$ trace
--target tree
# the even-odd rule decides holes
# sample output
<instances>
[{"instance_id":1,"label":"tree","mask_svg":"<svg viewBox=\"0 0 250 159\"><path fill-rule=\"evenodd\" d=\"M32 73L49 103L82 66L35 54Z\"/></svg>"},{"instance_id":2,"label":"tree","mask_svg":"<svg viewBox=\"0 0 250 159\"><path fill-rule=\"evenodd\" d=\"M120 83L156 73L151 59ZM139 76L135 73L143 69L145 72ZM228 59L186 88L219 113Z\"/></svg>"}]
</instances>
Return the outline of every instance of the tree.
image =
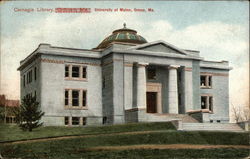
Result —
<instances>
[{"instance_id":1,"label":"tree","mask_svg":"<svg viewBox=\"0 0 250 159\"><path fill-rule=\"evenodd\" d=\"M233 116L235 120L236 123L244 121L248 121L250 116L249 107L250 106L246 107L248 106L243 107L245 106L239 106L237 107L232 104L232 110Z\"/></svg>"},{"instance_id":2,"label":"tree","mask_svg":"<svg viewBox=\"0 0 250 159\"><path fill-rule=\"evenodd\" d=\"M0 95L0 122L4 122L5 123L6 109L6 104L5 106L6 102L6 98L5 95Z\"/></svg>"},{"instance_id":3,"label":"tree","mask_svg":"<svg viewBox=\"0 0 250 159\"><path fill-rule=\"evenodd\" d=\"M241 117L241 112L239 108L240 107L235 107L232 103L232 110L233 116L235 120L236 124L237 123L240 121Z\"/></svg>"},{"instance_id":4,"label":"tree","mask_svg":"<svg viewBox=\"0 0 250 159\"><path fill-rule=\"evenodd\" d=\"M42 123L39 121L44 114L45 113L40 110L39 109L39 102L36 101L36 97L31 97L27 96L22 99L22 102L20 107L15 113L17 121L18 124L21 129L25 131L28 130L28 131L32 131L32 129L42 126L43 123Z\"/></svg>"}]
</instances>

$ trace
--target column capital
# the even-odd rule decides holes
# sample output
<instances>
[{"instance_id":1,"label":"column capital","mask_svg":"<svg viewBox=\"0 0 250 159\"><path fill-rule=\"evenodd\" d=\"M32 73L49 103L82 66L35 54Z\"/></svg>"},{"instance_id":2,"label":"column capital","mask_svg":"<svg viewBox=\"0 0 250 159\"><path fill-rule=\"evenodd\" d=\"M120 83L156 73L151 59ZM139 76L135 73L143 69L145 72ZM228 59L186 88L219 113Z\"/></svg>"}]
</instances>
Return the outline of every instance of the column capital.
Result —
<instances>
[{"instance_id":1,"label":"column capital","mask_svg":"<svg viewBox=\"0 0 250 159\"><path fill-rule=\"evenodd\" d=\"M148 63L138 62L137 65L139 67L144 67L150 64Z\"/></svg>"},{"instance_id":2,"label":"column capital","mask_svg":"<svg viewBox=\"0 0 250 159\"><path fill-rule=\"evenodd\" d=\"M129 62L124 62L124 66L129 67L133 67L133 63Z\"/></svg>"},{"instance_id":3,"label":"column capital","mask_svg":"<svg viewBox=\"0 0 250 159\"><path fill-rule=\"evenodd\" d=\"M179 65L170 65L169 64L168 69L176 69L180 67Z\"/></svg>"}]
</instances>

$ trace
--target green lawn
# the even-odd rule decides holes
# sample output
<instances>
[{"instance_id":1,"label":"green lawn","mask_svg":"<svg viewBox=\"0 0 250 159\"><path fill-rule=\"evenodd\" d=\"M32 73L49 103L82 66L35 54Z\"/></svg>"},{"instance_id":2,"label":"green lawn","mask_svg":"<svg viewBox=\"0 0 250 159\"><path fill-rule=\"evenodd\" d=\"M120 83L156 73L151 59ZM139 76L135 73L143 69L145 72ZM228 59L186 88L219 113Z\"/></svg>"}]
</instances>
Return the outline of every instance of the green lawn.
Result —
<instances>
[{"instance_id":1,"label":"green lawn","mask_svg":"<svg viewBox=\"0 0 250 159\"><path fill-rule=\"evenodd\" d=\"M85 149L98 146L115 146L130 145L153 144L190 144L221 145L248 145L249 139L249 133L223 132L202 132L194 131L190 132L182 131L176 131L171 123L139 123L135 124L130 124L110 126L78 128L54 127L46 127L40 128L32 132L23 132L19 130L14 126L2 126L7 134L12 128L15 131L5 135L4 139L10 140L11 135L18 133L15 139L33 138L49 136L52 134L54 136L82 134L107 134L115 132L127 132L151 130L167 130L160 132L153 132L142 134L125 134L103 135L98 135L85 138L76 138L59 140L38 142L21 144L14 144L6 145L0 144L0 152L4 157L17 158L86 158L161 158L173 158L173 157L182 159L187 158L241 158L245 157L249 154L249 150L245 149L224 148L218 149L203 149L205 150L191 149L187 150L183 149L175 150L171 149L161 150L156 149L148 150L139 149L133 150L96 151L88 151Z\"/></svg>"},{"instance_id":2,"label":"green lawn","mask_svg":"<svg viewBox=\"0 0 250 159\"><path fill-rule=\"evenodd\" d=\"M53 147L49 147L51 151L38 152L33 149L24 149L17 147L13 147L1 152L4 157L16 158L35 159L69 159L80 158L103 159L115 159L119 158L128 159L145 159L143 158L152 159L167 159L165 158L185 159L194 158L199 159L204 158L202 159L209 158L214 159L218 158L223 159L221 158L230 159L241 159L249 155L249 150L245 149L224 148L220 149L176 149L178 150L172 149L166 149L162 150L156 149L145 150L143 149L127 150L105 151L80 151L71 149L66 151L61 151L59 148L55 149Z\"/></svg>"},{"instance_id":3,"label":"green lawn","mask_svg":"<svg viewBox=\"0 0 250 159\"><path fill-rule=\"evenodd\" d=\"M84 127L63 127L65 126L59 127L42 127L35 129L31 132L25 132L20 129L17 125L3 124L0 125L0 141L20 140L25 139L40 138L47 137L71 135L75 135L94 134L101 134L105 133L124 132L140 131L157 130L175 130L175 128L171 123L167 122L158 122L153 123L136 123L107 126Z\"/></svg>"}]
</instances>

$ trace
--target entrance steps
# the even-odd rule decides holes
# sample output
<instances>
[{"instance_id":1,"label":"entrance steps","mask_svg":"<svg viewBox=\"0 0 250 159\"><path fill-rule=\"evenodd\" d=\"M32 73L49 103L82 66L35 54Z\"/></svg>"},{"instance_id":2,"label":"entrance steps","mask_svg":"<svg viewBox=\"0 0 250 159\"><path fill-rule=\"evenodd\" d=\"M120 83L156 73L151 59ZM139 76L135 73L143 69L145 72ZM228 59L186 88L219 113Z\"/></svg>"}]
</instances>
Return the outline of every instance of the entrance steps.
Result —
<instances>
[{"instance_id":1,"label":"entrance steps","mask_svg":"<svg viewBox=\"0 0 250 159\"><path fill-rule=\"evenodd\" d=\"M244 132L244 131L241 127L234 123L182 123L182 128L183 130L192 131L227 131L240 132Z\"/></svg>"},{"instance_id":2,"label":"entrance steps","mask_svg":"<svg viewBox=\"0 0 250 159\"><path fill-rule=\"evenodd\" d=\"M178 120L182 120L183 123L200 123L197 120L187 114L167 114L151 113L147 113L144 119L145 121L156 122L163 121L161 122L167 121Z\"/></svg>"}]
</instances>

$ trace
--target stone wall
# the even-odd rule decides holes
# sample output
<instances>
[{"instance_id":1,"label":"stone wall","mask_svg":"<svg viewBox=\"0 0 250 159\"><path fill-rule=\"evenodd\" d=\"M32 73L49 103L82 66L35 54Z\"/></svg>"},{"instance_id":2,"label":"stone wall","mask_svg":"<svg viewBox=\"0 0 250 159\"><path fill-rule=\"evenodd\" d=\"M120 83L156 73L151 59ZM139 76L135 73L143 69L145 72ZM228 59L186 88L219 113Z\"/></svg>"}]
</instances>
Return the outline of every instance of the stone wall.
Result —
<instances>
[{"instance_id":1,"label":"stone wall","mask_svg":"<svg viewBox=\"0 0 250 159\"><path fill-rule=\"evenodd\" d=\"M101 79L102 75L100 63L99 61L89 60L85 58L81 59L76 57L62 57L43 55L40 67L40 75L41 80L40 84L41 88L41 107L45 114L42 120L44 121L44 125L64 125L64 120L62 119L66 116L73 117L94 117L99 118L99 120L93 119L101 125L102 113L102 95L100 90L102 89ZM83 109L65 108L64 103L64 95L65 89L81 89L87 91L87 108ZM69 80L64 78L65 70L65 64L79 64L87 67L87 80ZM90 118L87 124L92 123Z\"/></svg>"}]
</instances>

